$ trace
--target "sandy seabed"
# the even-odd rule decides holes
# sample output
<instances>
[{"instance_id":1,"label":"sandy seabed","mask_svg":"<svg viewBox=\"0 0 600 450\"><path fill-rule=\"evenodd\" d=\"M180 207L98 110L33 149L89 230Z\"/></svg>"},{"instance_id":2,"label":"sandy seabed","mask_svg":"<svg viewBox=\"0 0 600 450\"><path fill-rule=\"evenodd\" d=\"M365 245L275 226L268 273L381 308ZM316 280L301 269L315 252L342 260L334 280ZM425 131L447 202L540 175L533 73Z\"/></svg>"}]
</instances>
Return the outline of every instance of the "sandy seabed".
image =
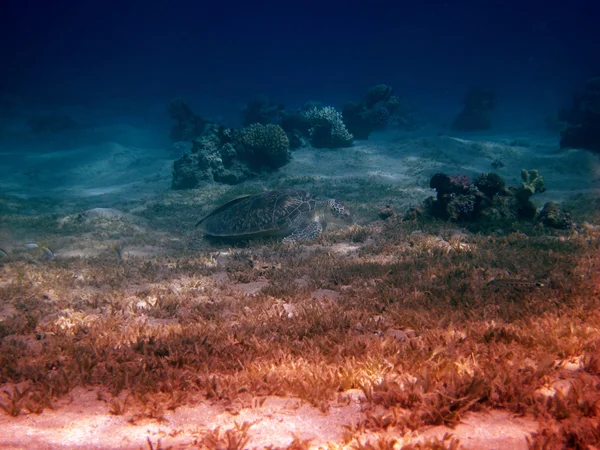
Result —
<instances>
[{"instance_id":1,"label":"sandy seabed","mask_svg":"<svg viewBox=\"0 0 600 450\"><path fill-rule=\"evenodd\" d=\"M465 136L385 134L341 150L297 149L292 162L275 174L236 187L216 185L189 191L169 191L171 156L164 149L130 143L153 141L127 126L43 142L13 135L2 154L0 246L8 254L0 259L0 317L1 448L206 448L511 449L596 448L600 439L599 412L600 388L600 252L600 158L587 151L558 149L556 136L540 133ZM495 170L510 184L518 184L521 169L538 169L548 190L532 197L537 206L553 199L571 210L577 229L552 231L531 223L504 224L496 229L476 230L463 224L425 220L405 221L400 214L433 194L427 185L434 172L471 175ZM338 198L352 209L356 223L348 228L330 228L317 241L289 247L273 241L232 247L206 242L192 226L200 216L237 195L284 187L304 188L320 196ZM382 221L378 211L388 204L398 214ZM24 248L30 242L53 249L52 259L40 248ZM504 166L493 170L490 163L500 160ZM500 278L513 283L494 284Z\"/></svg>"}]
</instances>

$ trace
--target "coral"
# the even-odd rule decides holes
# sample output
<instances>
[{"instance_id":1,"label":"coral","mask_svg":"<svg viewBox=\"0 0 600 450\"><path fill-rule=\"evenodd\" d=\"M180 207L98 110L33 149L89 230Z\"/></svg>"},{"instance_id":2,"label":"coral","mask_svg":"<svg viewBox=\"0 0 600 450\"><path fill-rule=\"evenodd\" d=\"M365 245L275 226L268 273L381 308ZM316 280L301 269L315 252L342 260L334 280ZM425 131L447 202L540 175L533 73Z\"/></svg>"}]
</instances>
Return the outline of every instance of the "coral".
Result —
<instances>
[{"instance_id":1,"label":"coral","mask_svg":"<svg viewBox=\"0 0 600 450\"><path fill-rule=\"evenodd\" d=\"M261 124L263 125L276 123L280 122L285 106L282 104L272 104L267 97L261 96L257 96L249 101L242 110L242 125L246 127L253 124Z\"/></svg>"},{"instance_id":2,"label":"coral","mask_svg":"<svg viewBox=\"0 0 600 450\"><path fill-rule=\"evenodd\" d=\"M181 99L174 99L167 105L167 111L170 117L176 122L171 129L171 139L175 141L188 141L200 137L204 132L205 126L211 122L206 120L199 115L193 112L189 106Z\"/></svg>"},{"instance_id":3,"label":"coral","mask_svg":"<svg viewBox=\"0 0 600 450\"><path fill-rule=\"evenodd\" d=\"M495 94L489 91L477 88L475 88L467 93L464 102L464 107L452 123L451 128L457 131L476 131L487 130L491 128L491 120L488 114L495 108Z\"/></svg>"},{"instance_id":4,"label":"coral","mask_svg":"<svg viewBox=\"0 0 600 450\"><path fill-rule=\"evenodd\" d=\"M238 160L238 153L232 143L232 131L215 125L207 126L204 136L193 141L191 151L187 152L180 158L174 162L172 185L172 189L189 189L198 187L201 183L215 181L230 184L236 184L244 181L254 175L252 171Z\"/></svg>"},{"instance_id":5,"label":"coral","mask_svg":"<svg viewBox=\"0 0 600 450\"><path fill-rule=\"evenodd\" d=\"M404 218L408 221L413 221L423 217L424 215L424 211L421 207L417 206L414 206L409 208L404 216Z\"/></svg>"},{"instance_id":6,"label":"coral","mask_svg":"<svg viewBox=\"0 0 600 450\"><path fill-rule=\"evenodd\" d=\"M309 136L310 123L307 117L303 113L302 111L283 111L281 119L281 127L288 133L298 133L305 136Z\"/></svg>"},{"instance_id":7,"label":"coral","mask_svg":"<svg viewBox=\"0 0 600 450\"><path fill-rule=\"evenodd\" d=\"M307 145L308 138L310 137L309 131L310 125L309 121L302 112L303 111L282 111L280 124L286 133L289 140L291 149L296 149Z\"/></svg>"},{"instance_id":8,"label":"coral","mask_svg":"<svg viewBox=\"0 0 600 450\"><path fill-rule=\"evenodd\" d=\"M536 169L528 171L522 168L521 174L522 182L520 186L516 189L515 195L520 201L525 202L529 201L530 197L537 193L541 193L545 191L543 176L541 177Z\"/></svg>"},{"instance_id":9,"label":"coral","mask_svg":"<svg viewBox=\"0 0 600 450\"><path fill-rule=\"evenodd\" d=\"M519 219L533 219L537 212L537 208L530 200L531 196L545 190L543 179L536 170L527 171L523 169L522 174L523 181L520 186L506 189L504 180L498 175L493 173L485 173L478 176L472 185L468 176L458 175L453 177L440 173L435 174L430 181L430 187L436 190L436 198L430 197L424 201L425 209L431 216L445 220L471 222L490 225L495 222L508 221Z\"/></svg>"},{"instance_id":10,"label":"coral","mask_svg":"<svg viewBox=\"0 0 600 450\"><path fill-rule=\"evenodd\" d=\"M205 182L219 182L229 184L237 184L257 175L258 170L271 169L280 167L289 161L289 141L283 129L277 125L265 125L256 124L238 131L215 125L208 125L203 136L192 141L192 148L174 163L172 189L186 189L195 188Z\"/></svg>"},{"instance_id":11,"label":"coral","mask_svg":"<svg viewBox=\"0 0 600 450\"><path fill-rule=\"evenodd\" d=\"M353 136L347 129L343 121L342 116L334 107L322 107L324 108L313 107L303 112L304 117L307 119L310 126L309 131L312 146L316 148L338 148L351 146L353 142Z\"/></svg>"},{"instance_id":12,"label":"coral","mask_svg":"<svg viewBox=\"0 0 600 450\"><path fill-rule=\"evenodd\" d=\"M445 174L437 173L430 179L430 187L437 190L436 199L431 198L427 199L425 205L430 214L443 220L468 221L475 219L482 199L481 193L471 183L469 177L462 175L451 177Z\"/></svg>"},{"instance_id":13,"label":"coral","mask_svg":"<svg viewBox=\"0 0 600 450\"><path fill-rule=\"evenodd\" d=\"M411 112L402 107L403 103L399 97L393 95L393 89L389 86L381 84L369 88L364 98L359 102L347 102L343 108L343 119L350 132L358 139L367 139L371 132L385 129L390 126L400 129L414 130L417 126L414 116Z\"/></svg>"},{"instance_id":14,"label":"coral","mask_svg":"<svg viewBox=\"0 0 600 450\"><path fill-rule=\"evenodd\" d=\"M600 152L600 77L588 79L583 93L575 94L573 98L572 106L568 109L562 110L559 114L559 119L567 122L569 126L561 132L560 148L582 148L596 152Z\"/></svg>"},{"instance_id":15,"label":"coral","mask_svg":"<svg viewBox=\"0 0 600 450\"><path fill-rule=\"evenodd\" d=\"M487 196L491 197L504 191L506 187L505 181L503 180L501 176L495 173L484 173L477 177L474 183L477 188Z\"/></svg>"},{"instance_id":16,"label":"coral","mask_svg":"<svg viewBox=\"0 0 600 450\"><path fill-rule=\"evenodd\" d=\"M264 125L258 124L254 124L241 130L239 134L237 147L241 157L248 161L250 165L260 166L264 165L275 168L285 165L290 160L289 147L289 141L285 132L281 126L272 124Z\"/></svg>"},{"instance_id":17,"label":"coral","mask_svg":"<svg viewBox=\"0 0 600 450\"><path fill-rule=\"evenodd\" d=\"M562 229L570 229L575 225L571 219L571 214L563 209L561 209L555 202L546 202L544 205L536 219L536 221L549 228Z\"/></svg>"},{"instance_id":18,"label":"coral","mask_svg":"<svg viewBox=\"0 0 600 450\"><path fill-rule=\"evenodd\" d=\"M439 196L450 194L464 194L468 192L471 186L471 183L469 177L464 175L458 175L451 177L442 173L437 173L430 179L430 188L436 189L439 198Z\"/></svg>"},{"instance_id":19,"label":"coral","mask_svg":"<svg viewBox=\"0 0 600 450\"><path fill-rule=\"evenodd\" d=\"M374 130L383 129L386 127L391 117L391 113L385 106L381 105L377 105L368 112L368 120L372 126Z\"/></svg>"},{"instance_id":20,"label":"coral","mask_svg":"<svg viewBox=\"0 0 600 450\"><path fill-rule=\"evenodd\" d=\"M366 108L371 108L378 103L383 102L387 102L393 95L393 88L387 85L383 84L379 84L373 86L369 88L365 96L364 101Z\"/></svg>"},{"instance_id":21,"label":"coral","mask_svg":"<svg viewBox=\"0 0 600 450\"><path fill-rule=\"evenodd\" d=\"M343 120L348 129L356 139L367 139L373 130L372 124L368 117L368 111L362 103L354 102L348 102L344 104L342 111Z\"/></svg>"},{"instance_id":22,"label":"coral","mask_svg":"<svg viewBox=\"0 0 600 450\"><path fill-rule=\"evenodd\" d=\"M387 220L388 219L396 216L396 214L392 206L391 205L387 205L380 209L378 213L378 217L383 220Z\"/></svg>"}]
</instances>

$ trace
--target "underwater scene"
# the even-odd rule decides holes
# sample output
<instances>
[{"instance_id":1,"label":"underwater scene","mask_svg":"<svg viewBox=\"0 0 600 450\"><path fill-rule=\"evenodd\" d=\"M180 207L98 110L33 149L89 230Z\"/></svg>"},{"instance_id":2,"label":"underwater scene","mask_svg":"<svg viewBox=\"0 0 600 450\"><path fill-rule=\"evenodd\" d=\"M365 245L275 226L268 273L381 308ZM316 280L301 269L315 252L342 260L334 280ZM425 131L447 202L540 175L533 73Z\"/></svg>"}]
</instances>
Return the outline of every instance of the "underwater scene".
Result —
<instances>
[{"instance_id":1,"label":"underwater scene","mask_svg":"<svg viewBox=\"0 0 600 450\"><path fill-rule=\"evenodd\" d=\"M489 1L423 2L362 1L246 2L25 0L3 4L0 25L2 69L0 73L0 449L322 449L327 450L600 449L600 38L598 2Z\"/></svg>"}]
</instances>

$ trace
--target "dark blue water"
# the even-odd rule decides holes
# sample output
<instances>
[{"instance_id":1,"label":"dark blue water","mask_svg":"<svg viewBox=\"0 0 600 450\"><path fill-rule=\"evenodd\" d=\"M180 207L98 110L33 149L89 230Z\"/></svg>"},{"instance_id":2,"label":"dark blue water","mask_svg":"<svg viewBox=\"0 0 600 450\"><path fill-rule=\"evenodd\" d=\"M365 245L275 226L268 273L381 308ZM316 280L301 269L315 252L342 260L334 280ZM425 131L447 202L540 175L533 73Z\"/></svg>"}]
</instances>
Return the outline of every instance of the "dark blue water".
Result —
<instances>
[{"instance_id":1,"label":"dark blue water","mask_svg":"<svg viewBox=\"0 0 600 450\"><path fill-rule=\"evenodd\" d=\"M0 42L2 48L1 93L15 95L26 103L47 107L69 105L112 108L132 116L177 96L187 99L201 114L236 124L240 109L252 95L263 94L292 108L312 99L340 107L345 101L359 99L371 84L386 83L419 108L426 119L448 123L460 107L465 92L473 85L488 86L498 92L497 122L518 126L529 120L533 124L555 110L581 81L600 72L600 32L597 0L547 1L316 1L128 1L23 0L2 3Z\"/></svg>"}]
</instances>

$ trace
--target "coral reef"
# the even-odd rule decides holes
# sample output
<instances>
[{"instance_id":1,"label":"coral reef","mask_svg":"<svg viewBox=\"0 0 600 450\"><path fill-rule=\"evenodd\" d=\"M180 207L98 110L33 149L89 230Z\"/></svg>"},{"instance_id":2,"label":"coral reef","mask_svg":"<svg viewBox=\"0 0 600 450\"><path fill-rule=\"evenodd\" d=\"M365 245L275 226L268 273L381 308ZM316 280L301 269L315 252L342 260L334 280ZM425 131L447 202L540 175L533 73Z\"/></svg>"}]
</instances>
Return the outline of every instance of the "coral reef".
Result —
<instances>
[{"instance_id":1,"label":"coral reef","mask_svg":"<svg viewBox=\"0 0 600 450\"><path fill-rule=\"evenodd\" d=\"M529 220L533 219L537 213L537 208L530 200L532 196L545 190L543 179L536 170L521 170L522 182L520 186L506 188L505 181L496 173L484 173L477 177L473 183L464 175L450 176L440 173L435 174L430 181L430 187L436 190L436 197L430 197L424 201L425 210L432 216L440 219L461 222L469 222L487 225L500 225L504 222L522 219Z\"/></svg>"},{"instance_id":2,"label":"coral reef","mask_svg":"<svg viewBox=\"0 0 600 450\"><path fill-rule=\"evenodd\" d=\"M476 219L480 211L481 203L484 197L478 189L472 184L467 176L461 175L451 177L442 173L438 173L433 176L430 181L430 187L436 190L436 198L431 197L425 201L426 208L432 216L445 220L462 221L472 221Z\"/></svg>"},{"instance_id":3,"label":"coral reef","mask_svg":"<svg viewBox=\"0 0 600 450\"><path fill-rule=\"evenodd\" d=\"M279 123L285 108L283 104L277 104L271 103L267 97L263 96L256 96L247 103L241 111L242 117L242 125L246 127L253 124L261 124L263 125Z\"/></svg>"},{"instance_id":4,"label":"coral reef","mask_svg":"<svg viewBox=\"0 0 600 450\"><path fill-rule=\"evenodd\" d=\"M285 132L281 126L273 124L263 125L256 123L239 131L236 148L240 157L247 161L251 165L259 167L266 166L273 168L277 168L286 164L290 158L289 147L290 149L289 140Z\"/></svg>"},{"instance_id":5,"label":"coral reef","mask_svg":"<svg viewBox=\"0 0 600 450\"><path fill-rule=\"evenodd\" d=\"M384 207L380 209L378 213L378 217L383 220L386 220L391 218L396 217L396 213L391 205L385 205Z\"/></svg>"},{"instance_id":6,"label":"coral reef","mask_svg":"<svg viewBox=\"0 0 600 450\"><path fill-rule=\"evenodd\" d=\"M286 133L289 140L291 149L296 149L308 145L310 138L309 128L310 130L310 123L307 117L303 114L303 110L298 110L294 111L282 111L280 124Z\"/></svg>"},{"instance_id":7,"label":"coral reef","mask_svg":"<svg viewBox=\"0 0 600 450\"><path fill-rule=\"evenodd\" d=\"M66 131L78 128L80 126L71 117L64 115L50 115L46 116L38 116L30 118L27 122L28 125L34 133L50 133Z\"/></svg>"},{"instance_id":8,"label":"coral reef","mask_svg":"<svg viewBox=\"0 0 600 450\"><path fill-rule=\"evenodd\" d=\"M174 162L172 185L172 189L189 189L198 187L203 182L210 182L214 181L229 184L236 184L246 180L254 175L247 165L239 161L238 154L233 144L234 139L232 131L216 125L210 125L202 137L195 139L192 144L192 149Z\"/></svg>"},{"instance_id":9,"label":"coral reef","mask_svg":"<svg viewBox=\"0 0 600 450\"><path fill-rule=\"evenodd\" d=\"M417 126L416 120L411 112L403 108L403 103L399 97L395 96L392 87L383 84L370 87L364 98L358 102L348 102L344 104L342 112L344 122L348 128L349 132L357 139L367 139L371 132L378 130L382 130L391 127L401 129L414 130Z\"/></svg>"},{"instance_id":10,"label":"coral reef","mask_svg":"<svg viewBox=\"0 0 600 450\"><path fill-rule=\"evenodd\" d=\"M559 119L568 123L568 127L561 132L560 148L582 148L596 152L600 152L600 77L588 79L583 92L574 94L572 104L570 108L561 110L559 114Z\"/></svg>"},{"instance_id":11,"label":"coral reef","mask_svg":"<svg viewBox=\"0 0 600 450\"><path fill-rule=\"evenodd\" d=\"M290 158L288 137L279 125L265 125L255 124L241 130L234 130L215 125L208 125L203 135L192 142L192 149L174 162L172 189L186 189L195 188L204 182L219 182L227 184L237 184L257 175L261 170L271 170L282 166L288 162Z\"/></svg>"},{"instance_id":12,"label":"coral reef","mask_svg":"<svg viewBox=\"0 0 600 450\"><path fill-rule=\"evenodd\" d=\"M518 217L529 219L533 219L537 212L537 209L530 199L535 193L541 193L545 191L544 182L543 178L539 174L536 169L528 171L524 169L521 172L522 181L520 186L516 188L510 188L517 200L517 207Z\"/></svg>"},{"instance_id":13,"label":"coral reef","mask_svg":"<svg viewBox=\"0 0 600 450\"><path fill-rule=\"evenodd\" d=\"M366 108L370 108L374 107L377 103L384 103L390 100L394 93L393 88L387 85L383 84L379 84L370 87L367 92L364 99L364 104Z\"/></svg>"},{"instance_id":14,"label":"coral reef","mask_svg":"<svg viewBox=\"0 0 600 450\"><path fill-rule=\"evenodd\" d=\"M506 187L505 182L499 174L493 173L484 173L475 179L474 183L477 189L484 193L487 197L492 197L497 194L503 193Z\"/></svg>"},{"instance_id":15,"label":"coral reef","mask_svg":"<svg viewBox=\"0 0 600 450\"><path fill-rule=\"evenodd\" d=\"M248 102L242 110L242 123L244 127L256 124L267 125L271 124L278 125L284 130L287 136L290 149L296 149L307 145L310 138L310 125L309 121L303 112L314 107L323 107L315 102L308 102L302 109L294 110L285 110L284 104L275 104L269 101L268 97L258 96Z\"/></svg>"},{"instance_id":16,"label":"coral reef","mask_svg":"<svg viewBox=\"0 0 600 450\"><path fill-rule=\"evenodd\" d=\"M563 209L557 204L554 202L546 202L542 208L536 219L536 221L542 224L543 226L556 229L566 230L574 227L574 223L571 219L571 213Z\"/></svg>"},{"instance_id":17,"label":"coral reef","mask_svg":"<svg viewBox=\"0 0 600 450\"><path fill-rule=\"evenodd\" d=\"M344 104L342 111L344 123L347 125L349 131L358 139L367 139L370 134L374 129L373 125L369 119L366 109L360 102L348 102Z\"/></svg>"},{"instance_id":18,"label":"coral reef","mask_svg":"<svg viewBox=\"0 0 600 450\"><path fill-rule=\"evenodd\" d=\"M494 93L489 91L478 88L474 88L467 93L465 97L463 109L454 120L451 126L452 130L461 131L482 131L491 129L492 125L489 113L494 109L496 101Z\"/></svg>"},{"instance_id":19,"label":"coral reef","mask_svg":"<svg viewBox=\"0 0 600 450\"><path fill-rule=\"evenodd\" d=\"M193 112L189 106L182 99L174 99L168 104L167 111L171 119L176 122L171 129L171 139L174 141L188 141L200 137L204 133L205 127L211 122L204 119L199 115Z\"/></svg>"},{"instance_id":20,"label":"coral reef","mask_svg":"<svg viewBox=\"0 0 600 450\"><path fill-rule=\"evenodd\" d=\"M351 146L353 142L353 136L347 129L343 121L341 113L334 108L329 106L325 107L315 107L303 111L303 115L308 122L311 145L316 148L338 148Z\"/></svg>"}]
</instances>

